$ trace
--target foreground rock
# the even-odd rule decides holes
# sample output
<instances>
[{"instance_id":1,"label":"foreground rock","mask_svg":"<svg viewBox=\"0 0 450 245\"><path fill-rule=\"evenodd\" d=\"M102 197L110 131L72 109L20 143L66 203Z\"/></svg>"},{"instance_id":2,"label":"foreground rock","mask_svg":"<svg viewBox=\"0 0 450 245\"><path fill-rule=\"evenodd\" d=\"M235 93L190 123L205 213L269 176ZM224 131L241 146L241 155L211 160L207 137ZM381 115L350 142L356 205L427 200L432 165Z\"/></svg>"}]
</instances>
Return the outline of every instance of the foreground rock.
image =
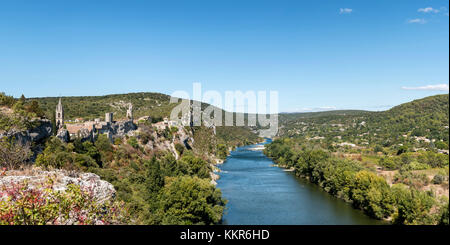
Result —
<instances>
[{"instance_id":1,"label":"foreground rock","mask_svg":"<svg viewBox=\"0 0 450 245\"><path fill-rule=\"evenodd\" d=\"M79 185L82 190L89 190L97 201L101 203L114 198L116 192L112 184L106 181L100 179L98 175L91 173L74 173L63 170L58 170L46 171L38 169L31 169L33 170L19 171L14 170L5 172L0 178L0 189L4 186L9 186L22 183L27 182L30 189L39 188L50 179L53 181L53 190L58 191L66 191L68 184L74 184Z\"/></svg>"}]
</instances>

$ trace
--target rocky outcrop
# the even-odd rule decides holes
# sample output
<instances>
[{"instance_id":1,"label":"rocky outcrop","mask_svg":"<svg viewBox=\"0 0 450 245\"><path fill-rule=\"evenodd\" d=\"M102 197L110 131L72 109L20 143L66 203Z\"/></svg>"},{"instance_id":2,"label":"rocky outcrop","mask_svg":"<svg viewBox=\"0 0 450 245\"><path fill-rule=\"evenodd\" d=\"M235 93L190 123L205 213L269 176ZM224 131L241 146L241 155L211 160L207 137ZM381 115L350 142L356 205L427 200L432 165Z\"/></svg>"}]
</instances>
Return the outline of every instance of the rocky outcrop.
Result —
<instances>
[{"instance_id":1,"label":"rocky outcrop","mask_svg":"<svg viewBox=\"0 0 450 245\"><path fill-rule=\"evenodd\" d=\"M52 135L52 125L50 121L51 120L44 119L40 119L38 120L32 121L32 123L36 123L39 125L37 127L24 131L19 131L11 130L7 132L0 133L0 138L5 137L9 138L13 138L18 142L23 145L27 145L27 144L31 145L33 143L37 143L41 142Z\"/></svg>"},{"instance_id":2,"label":"rocky outcrop","mask_svg":"<svg viewBox=\"0 0 450 245\"><path fill-rule=\"evenodd\" d=\"M13 184L18 184L26 181L28 184L28 188L41 188L42 184L45 184L49 179L53 179L53 190L60 191L65 191L69 184L75 184L80 186L82 190L90 190L96 201L102 203L115 197L116 192L112 184L106 181L100 179L98 175L91 173L71 173L67 171L61 170L45 171L36 169L34 170L30 170L25 173L22 171L7 171L4 176L0 176L0 189L4 186L10 186Z\"/></svg>"},{"instance_id":3,"label":"rocky outcrop","mask_svg":"<svg viewBox=\"0 0 450 245\"><path fill-rule=\"evenodd\" d=\"M126 121L122 121L116 122L111 126L112 128L113 136L116 137L123 137L126 135L131 136L132 132L136 130L137 130L137 126L130 120Z\"/></svg>"},{"instance_id":4,"label":"rocky outcrop","mask_svg":"<svg viewBox=\"0 0 450 245\"><path fill-rule=\"evenodd\" d=\"M60 139L62 141L68 143L70 139L70 135L68 130L66 129L60 129L57 134L56 137Z\"/></svg>"},{"instance_id":5,"label":"rocky outcrop","mask_svg":"<svg viewBox=\"0 0 450 245\"><path fill-rule=\"evenodd\" d=\"M52 125L50 121L51 120L44 119L40 119L42 120L39 120L40 125L37 127L36 127L29 131L29 136L32 142L41 142L41 141L46 139L52 135Z\"/></svg>"},{"instance_id":6,"label":"rocky outcrop","mask_svg":"<svg viewBox=\"0 0 450 245\"><path fill-rule=\"evenodd\" d=\"M90 130L86 128L82 128L78 133L78 138L80 138L82 142L87 141L93 141L93 134L91 130L90 132Z\"/></svg>"}]
</instances>

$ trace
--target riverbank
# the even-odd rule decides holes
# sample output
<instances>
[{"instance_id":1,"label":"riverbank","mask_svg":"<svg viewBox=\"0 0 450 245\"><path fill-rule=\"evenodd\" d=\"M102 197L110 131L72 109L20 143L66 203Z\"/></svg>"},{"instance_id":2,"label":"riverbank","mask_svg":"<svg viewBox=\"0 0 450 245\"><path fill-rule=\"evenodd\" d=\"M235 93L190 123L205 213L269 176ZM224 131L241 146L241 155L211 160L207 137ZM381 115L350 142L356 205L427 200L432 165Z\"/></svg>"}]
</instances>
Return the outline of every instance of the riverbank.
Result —
<instances>
[{"instance_id":1,"label":"riverbank","mask_svg":"<svg viewBox=\"0 0 450 245\"><path fill-rule=\"evenodd\" d=\"M306 180L322 189L326 193L348 203L357 210L361 210L369 217L394 224L425 224L429 225L445 223L445 219L448 218L448 200L434 197L432 193L422 191L400 184L389 185L383 177L356 161L336 157L324 150L318 149L301 149L290 144L290 140L276 140L266 147L264 154L280 166L294 169L295 176Z\"/></svg>"},{"instance_id":2,"label":"riverbank","mask_svg":"<svg viewBox=\"0 0 450 245\"><path fill-rule=\"evenodd\" d=\"M359 211L354 209L346 203L331 196L324 192L317 186L306 181L301 181L291 172L284 171L280 168L272 166L276 163L264 155L261 150L255 151L250 149L258 145L251 145L238 148L232 152L225 162L220 167L220 178L217 182L217 188L221 189L222 195L228 202L223 217L223 224L236 225L347 225L358 224L365 225L380 224L378 220L371 219Z\"/></svg>"}]
</instances>

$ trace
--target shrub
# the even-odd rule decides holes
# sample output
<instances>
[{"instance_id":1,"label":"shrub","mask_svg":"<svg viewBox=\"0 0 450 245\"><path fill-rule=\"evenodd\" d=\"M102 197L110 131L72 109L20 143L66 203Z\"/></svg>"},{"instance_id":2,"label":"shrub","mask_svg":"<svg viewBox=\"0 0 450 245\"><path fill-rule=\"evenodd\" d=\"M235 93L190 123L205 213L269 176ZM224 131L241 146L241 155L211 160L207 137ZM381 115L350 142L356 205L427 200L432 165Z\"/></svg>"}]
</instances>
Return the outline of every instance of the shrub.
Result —
<instances>
[{"instance_id":1,"label":"shrub","mask_svg":"<svg viewBox=\"0 0 450 245\"><path fill-rule=\"evenodd\" d=\"M0 95L0 106L5 106L10 108L15 104L16 100L16 98L15 100L12 96L8 96L3 92L1 92Z\"/></svg>"},{"instance_id":2,"label":"shrub","mask_svg":"<svg viewBox=\"0 0 450 245\"><path fill-rule=\"evenodd\" d=\"M175 146L175 148L179 154L180 155L182 155L184 151L185 147L181 144L180 143L176 143Z\"/></svg>"},{"instance_id":3,"label":"shrub","mask_svg":"<svg viewBox=\"0 0 450 245\"><path fill-rule=\"evenodd\" d=\"M434 176L432 180L432 183L438 185L443 183L446 179L446 177L442 175L438 174Z\"/></svg>"},{"instance_id":4,"label":"shrub","mask_svg":"<svg viewBox=\"0 0 450 245\"><path fill-rule=\"evenodd\" d=\"M127 142L129 145L136 149L140 148L139 147L139 144L136 138L137 137L130 137Z\"/></svg>"},{"instance_id":5,"label":"shrub","mask_svg":"<svg viewBox=\"0 0 450 245\"><path fill-rule=\"evenodd\" d=\"M121 145L122 143L122 139L120 138L115 138L114 141L114 145Z\"/></svg>"},{"instance_id":6,"label":"shrub","mask_svg":"<svg viewBox=\"0 0 450 245\"><path fill-rule=\"evenodd\" d=\"M447 203L443 205L441 211L439 220L438 224L441 225L449 225L449 204L447 200Z\"/></svg>"},{"instance_id":7,"label":"shrub","mask_svg":"<svg viewBox=\"0 0 450 245\"><path fill-rule=\"evenodd\" d=\"M443 141L436 141L435 144L436 148L443 150L448 149L449 149L449 146Z\"/></svg>"},{"instance_id":8,"label":"shrub","mask_svg":"<svg viewBox=\"0 0 450 245\"><path fill-rule=\"evenodd\" d=\"M90 156L82 154L76 154L74 158L74 163L78 166L82 168L99 167L95 160L90 157Z\"/></svg>"}]
</instances>

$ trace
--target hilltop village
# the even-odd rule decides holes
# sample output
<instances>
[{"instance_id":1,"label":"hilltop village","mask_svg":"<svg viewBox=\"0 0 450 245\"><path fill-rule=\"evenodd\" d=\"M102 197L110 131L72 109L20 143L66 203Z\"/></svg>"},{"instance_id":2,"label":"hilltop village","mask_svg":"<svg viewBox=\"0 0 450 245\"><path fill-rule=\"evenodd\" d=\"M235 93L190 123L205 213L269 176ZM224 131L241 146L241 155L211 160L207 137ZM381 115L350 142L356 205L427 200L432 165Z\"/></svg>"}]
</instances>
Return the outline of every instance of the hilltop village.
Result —
<instances>
[{"instance_id":1,"label":"hilltop village","mask_svg":"<svg viewBox=\"0 0 450 245\"><path fill-rule=\"evenodd\" d=\"M85 121L81 118L78 118L73 121L66 121L64 117L64 107L60 98L55 111L56 133L56 137L66 143L73 139L79 139L83 142L86 141L95 142L99 135L106 135L107 139L112 143L114 143L116 139L120 139L124 137L138 137L141 131L138 125L141 124L146 124L157 130L162 131L167 129L175 131L172 139L165 139L170 141L168 143L161 139L154 144L150 141L145 145L151 148L158 148L171 151L177 159L179 157L175 147L175 143L182 143L186 148L190 149L194 139L188 135L188 134L178 122L169 120L166 116L161 122L152 123L152 118L149 116L144 116L137 119L133 118L133 105L129 102L126 114L126 118L121 120L114 120L114 112L106 112L104 120L97 118L92 121ZM154 139L159 137L155 134Z\"/></svg>"}]
</instances>

